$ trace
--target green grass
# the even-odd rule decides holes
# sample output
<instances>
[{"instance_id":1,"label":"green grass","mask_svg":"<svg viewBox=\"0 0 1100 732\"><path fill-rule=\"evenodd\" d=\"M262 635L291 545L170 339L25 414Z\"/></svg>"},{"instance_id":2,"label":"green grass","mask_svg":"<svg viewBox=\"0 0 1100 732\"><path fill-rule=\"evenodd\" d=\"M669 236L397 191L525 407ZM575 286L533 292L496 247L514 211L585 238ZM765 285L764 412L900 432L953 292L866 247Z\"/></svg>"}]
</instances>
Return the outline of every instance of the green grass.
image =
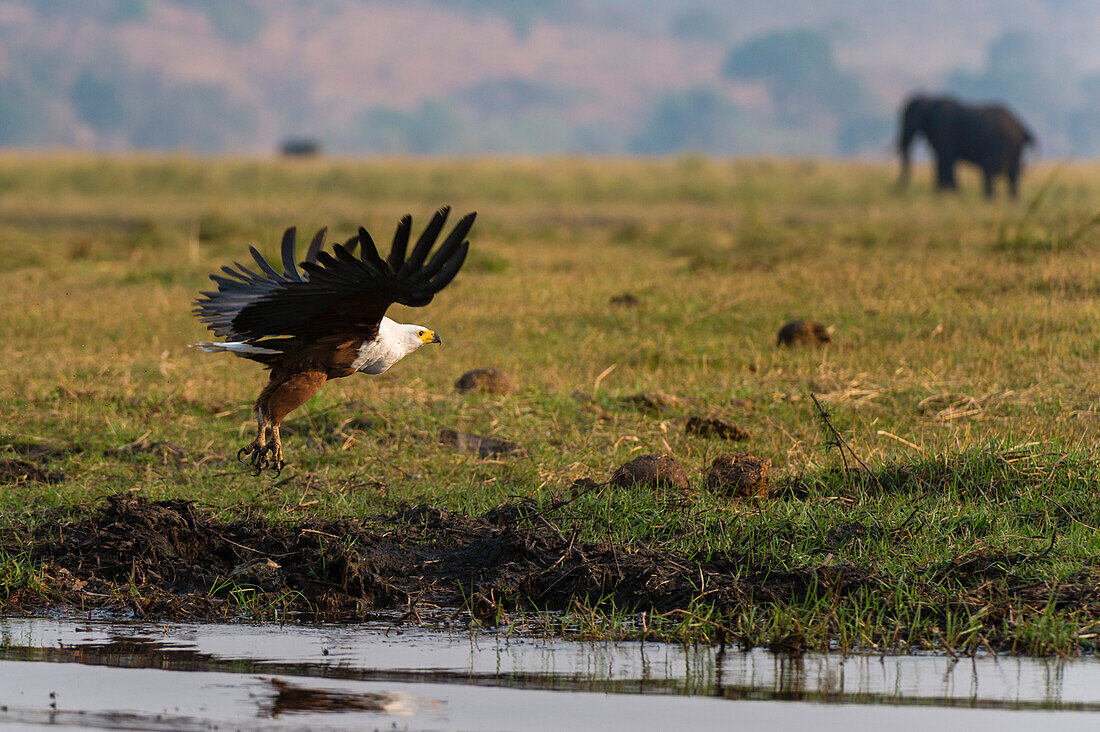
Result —
<instances>
[{"instance_id":1,"label":"green grass","mask_svg":"<svg viewBox=\"0 0 1100 732\"><path fill-rule=\"evenodd\" d=\"M129 490L151 498L188 498L230 516L249 506L272 518L365 515L423 502L474 514L521 497L544 503L565 496L576 478L606 479L615 466L642 452L670 452L685 465L697 490L685 497L609 488L584 495L555 518L587 538L720 557L781 572L849 563L882 580L837 603L824 585L782 607L747 607L741 617L710 618L702 605L655 623L670 638L710 638L718 625L746 639L802 638L811 645L869 646L937 638L946 649L990 643L1022 652L1062 652L1089 645L1096 621L1063 608L1059 585L1096 587L1100 528L1095 450L1100 416L1100 266L1097 261L1100 167L1079 165L1030 171L1020 202L983 201L976 178L964 177L960 197L936 197L925 183L896 196L889 167L849 163L675 159L655 161L479 160L286 161L0 156L0 334L0 459L39 449L38 464L67 476L61 483L10 482L0 493L4 526L84 513L101 496ZM218 266L246 258L249 243L272 255L286 225L307 233L325 224L336 241L365 224L384 248L400 215L411 212L417 229L442 204L479 212L466 270L424 311L394 308L393 317L433 327L446 345L416 353L381 377L359 376L333 382L292 418L284 446L292 466L278 482L250 476L233 458L254 430L249 411L265 375L252 363L186 348L209 335L189 312L191 300ZM706 493L701 484L710 460L732 444L684 435L683 420L693 412L720 415L751 431L752 441L735 446L771 460L776 498L743 505ZM522 442L530 456L491 462L461 455L434 441L441 427L497 435ZM834 325L834 345L820 350L777 349L775 332L795 316ZM452 382L479 365L503 368L521 385L515 396L458 395ZM1013 582L1053 587L1043 608L981 616ZM836 428L871 471L846 475L808 395L828 405ZM641 391L661 391L693 401L653 413L623 400ZM989 559L989 584L960 582L956 566L970 556ZM628 291L640 299L635 308L610 307L609 298ZM34 568L5 555L29 579Z\"/></svg>"}]
</instances>

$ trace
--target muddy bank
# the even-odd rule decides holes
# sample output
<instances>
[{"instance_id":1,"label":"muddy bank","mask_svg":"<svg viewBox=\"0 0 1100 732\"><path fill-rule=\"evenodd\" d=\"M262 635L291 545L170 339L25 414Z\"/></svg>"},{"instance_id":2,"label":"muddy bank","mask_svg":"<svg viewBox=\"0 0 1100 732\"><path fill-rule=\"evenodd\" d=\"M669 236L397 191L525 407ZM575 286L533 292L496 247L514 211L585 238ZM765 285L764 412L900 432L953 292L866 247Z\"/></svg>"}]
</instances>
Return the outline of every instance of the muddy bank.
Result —
<instances>
[{"instance_id":1,"label":"muddy bank","mask_svg":"<svg viewBox=\"0 0 1100 732\"><path fill-rule=\"evenodd\" d=\"M36 608L51 596L71 606L128 608L139 615L206 618L239 611L242 599L259 609L277 600L289 608L337 618L365 610L389 610L421 606L468 607L478 615L524 608L567 610L577 600L587 604L610 598L619 609L667 611L688 607L702 595L712 605L728 609L754 601L784 599L805 586L804 576L734 579L727 562L704 563L672 553L583 542L559 529L532 504L508 504L477 518L421 505L389 516L331 521L311 519L299 524L278 524L252 517L223 523L188 501L174 500L154 502L126 495L111 496L90 518L64 524L39 526L32 531L30 555L51 585L47 598L27 587L10 596L5 610ZM838 583L874 581L839 567L830 572Z\"/></svg>"},{"instance_id":2,"label":"muddy bank","mask_svg":"<svg viewBox=\"0 0 1100 732\"><path fill-rule=\"evenodd\" d=\"M87 610L98 608L168 619L227 619L247 614L260 616L274 608L299 611L317 619L346 619L370 611L466 607L474 618L490 623L520 609L568 611L595 606L677 615L717 611L713 618L743 617L754 608L776 608L803 601L809 593L827 592L837 601L862 594L891 595L900 579L840 561L781 572L731 556L701 559L666 551L583 542L554 523L556 508L523 503L506 505L475 518L424 506L364 520L307 520L298 524L272 523L252 516L224 523L187 500L152 501L121 494L107 499L90 518L26 528L19 543L28 554L40 580L13 589L0 611L31 612L58 605ZM1055 602L1061 609L1100 610L1100 576L1079 577L1054 588L1013 576L1013 567L1029 558L975 553L906 578L910 591L928 598L930 608L983 608L988 640L993 643L1013 614ZM772 645L802 646L801 632L793 627L786 638L770 637ZM733 623L720 626L737 640L750 640ZM18 549L8 536L6 552Z\"/></svg>"}]
</instances>

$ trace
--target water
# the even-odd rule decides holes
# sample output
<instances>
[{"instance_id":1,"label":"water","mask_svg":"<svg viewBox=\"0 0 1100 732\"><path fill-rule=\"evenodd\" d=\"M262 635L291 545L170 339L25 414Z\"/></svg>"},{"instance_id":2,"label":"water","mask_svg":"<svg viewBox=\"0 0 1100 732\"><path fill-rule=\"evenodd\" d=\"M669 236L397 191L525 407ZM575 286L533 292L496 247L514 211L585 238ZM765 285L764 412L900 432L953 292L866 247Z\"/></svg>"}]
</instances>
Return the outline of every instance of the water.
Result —
<instances>
[{"instance_id":1,"label":"water","mask_svg":"<svg viewBox=\"0 0 1100 732\"><path fill-rule=\"evenodd\" d=\"M221 625L93 622L65 619L0 619L0 724L32 728L46 724L63 729L219 730L294 729L633 730L782 729L847 730L886 726L892 731L965 728L969 731L1017 729L1100 730L1100 659L1044 660L1010 658L876 657L809 655L800 658L649 643L583 643L539 640L489 633L459 634L395 628L392 624L297 626Z\"/></svg>"}]
</instances>

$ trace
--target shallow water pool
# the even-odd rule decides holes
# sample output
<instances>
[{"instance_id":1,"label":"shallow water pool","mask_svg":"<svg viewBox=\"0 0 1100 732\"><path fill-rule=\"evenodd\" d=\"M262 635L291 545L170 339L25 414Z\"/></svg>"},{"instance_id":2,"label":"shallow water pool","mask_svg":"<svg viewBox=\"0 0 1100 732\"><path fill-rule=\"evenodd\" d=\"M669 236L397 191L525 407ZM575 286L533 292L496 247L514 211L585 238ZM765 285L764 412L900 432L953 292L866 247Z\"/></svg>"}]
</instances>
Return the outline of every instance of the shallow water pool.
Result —
<instances>
[{"instance_id":1,"label":"shallow water pool","mask_svg":"<svg viewBox=\"0 0 1100 732\"><path fill-rule=\"evenodd\" d=\"M541 640L482 631L475 634L395 628L392 623L299 626L124 623L70 619L0 619L0 724L78 729L296 729L631 730L782 729L847 730L886 726L892 731L965 728L969 731L1014 729L1100 730L1100 659L1053 660L988 657L958 660L937 656L777 656L765 651L748 652L650 643L587 643Z\"/></svg>"}]
</instances>

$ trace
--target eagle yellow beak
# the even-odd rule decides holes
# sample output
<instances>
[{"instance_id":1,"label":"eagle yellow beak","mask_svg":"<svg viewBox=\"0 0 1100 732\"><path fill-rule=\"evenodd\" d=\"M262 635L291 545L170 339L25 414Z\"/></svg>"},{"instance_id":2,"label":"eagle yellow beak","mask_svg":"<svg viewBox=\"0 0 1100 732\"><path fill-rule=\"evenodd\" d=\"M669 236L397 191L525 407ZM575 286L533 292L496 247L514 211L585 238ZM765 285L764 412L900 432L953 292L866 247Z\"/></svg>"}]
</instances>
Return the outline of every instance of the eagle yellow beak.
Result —
<instances>
[{"instance_id":1,"label":"eagle yellow beak","mask_svg":"<svg viewBox=\"0 0 1100 732\"><path fill-rule=\"evenodd\" d=\"M442 342L439 336L434 331L428 330L424 330L420 337L422 341L427 344L431 343L438 344Z\"/></svg>"}]
</instances>

